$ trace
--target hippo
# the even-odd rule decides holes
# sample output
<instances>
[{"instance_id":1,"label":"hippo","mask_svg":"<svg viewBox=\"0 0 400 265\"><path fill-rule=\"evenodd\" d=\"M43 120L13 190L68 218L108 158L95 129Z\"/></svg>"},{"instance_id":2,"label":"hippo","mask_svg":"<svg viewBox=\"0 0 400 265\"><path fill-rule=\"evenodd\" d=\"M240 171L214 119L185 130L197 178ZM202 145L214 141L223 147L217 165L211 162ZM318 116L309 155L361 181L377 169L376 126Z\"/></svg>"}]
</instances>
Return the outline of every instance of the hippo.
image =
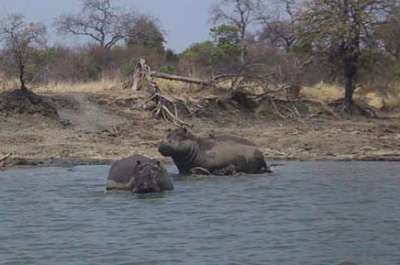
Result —
<instances>
[{"instance_id":1,"label":"hippo","mask_svg":"<svg viewBox=\"0 0 400 265\"><path fill-rule=\"evenodd\" d=\"M174 190L173 184L168 174L167 170L163 167L159 161L140 155L134 155L127 158L114 162L111 167L108 178L106 189L109 190L123 190L141 194L148 193L153 193Z\"/></svg>"},{"instance_id":2,"label":"hippo","mask_svg":"<svg viewBox=\"0 0 400 265\"><path fill-rule=\"evenodd\" d=\"M271 172L265 161L264 156L254 143L242 138L230 135L216 135L214 132L207 137L199 137L193 134L187 128L179 128L174 130L170 130L165 139L159 145L159 152L164 156L172 158L180 173L184 175L195 173L201 173L217 175L232 175L238 173L258 174Z\"/></svg>"}]
</instances>

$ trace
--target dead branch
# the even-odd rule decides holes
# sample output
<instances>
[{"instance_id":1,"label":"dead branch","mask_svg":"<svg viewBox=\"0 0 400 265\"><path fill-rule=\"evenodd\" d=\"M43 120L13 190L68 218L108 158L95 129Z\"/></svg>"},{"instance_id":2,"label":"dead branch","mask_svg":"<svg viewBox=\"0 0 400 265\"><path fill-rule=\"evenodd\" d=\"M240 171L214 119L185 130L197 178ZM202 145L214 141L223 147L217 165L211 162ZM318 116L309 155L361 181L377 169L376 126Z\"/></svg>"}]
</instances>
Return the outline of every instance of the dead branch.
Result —
<instances>
[{"instance_id":1,"label":"dead branch","mask_svg":"<svg viewBox=\"0 0 400 265\"><path fill-rule=\"evenodd\" d=\"M147 65L145 60L143 59L139 59L138 63L136 65L135 70L132 77L132 80L130 81L132 84L131 88L134 92L140 90L140 86L139 86L143 81L144 79L148 79L148 77L150 70L149 66Z\"/></svg>"},{"instance_id":2,"label":"dead branch","mask_svg":"<svg viewBox=\"0 0 400 265\"><path fill-rule=\"evenodd\" d=\"M228 79L236 78L239 75L235 74L219 74L221 75L217 75L212 78L213 82L217 82L221 80Z\"/></svg>"},{"instance_id":3,"label":"dead branch","mask_svg":"<svg viewBox=\"0 0 400 265\"><path fill-rule=\"evenodd\" d=\"M132 89L134 91L136 91L139 84L144 81L143 79L147 80L149 90L151 94L149 98L143 105L144 108L148 103L152 102L154 104L150 108L156 118L161 118L165 120L173 123L179 127L192 127L191 125L185 122L178 117L178 109L175 102L163 95L157 84L154 80L153 77L157 75L166 78L174 78L179 76L168 75L166 74L158 75L162 73L153 74L156 72L152 72L150 66L147 65L144 59L140 59L136 67L134 77Z\"/></svg>"},{"instance_id":4,"label":"dead branch","mask_svg":"<svg viewBox=\"0 0 400 265\"><path fill-rule=\"evenodd\" d=\"M191 125L185 122L178 117L178 112L177 108L176 103L162 95L160 90L157 86L155 91L154 93L151 97L151 101L155 103L155 106L152 111L153 112L155 117L157 118L161 118L167 121L174 123L176 126L181 127L192 127ZM173 111L171 110L169 109L173 109Z\"/></svg>"},{"instance_id":5,"label":"dead branch","mask_svg":"<svg viewBox=\"0 0 400 265\"><path fill-rule=\"evenodd\" d=\"M234 79L233 84L236 88L238 83L239 83L243 80L243 76L239 74L223 74L215 76L208 80L194 78L177 75L158 72L156 71L152 71L144 59L140 59L136 65L135 70L133 74L128 81L128 84L132 84L130 88L134 91L140 90L140 86L144 79L158 78L167 80L176 81L192 84L200 85L206 87L217 87L216 84L218 82L225 79Z\"/></svg>"},{"instance_id":6,"label":"dead branch","mask_svg":"<svg viewBox=\"0 0 400 265\"><path fill-rule=\"evenodd\" d=\"M304 123L304 119L307 115L299 110L297 103L303 104L307 104L318 105L322 110L324 112L328 114L337 119L339 118L337 114L331 109L332 108L323 102L311 100L299 99L289 99L286 97L279 97L271 95L271 91L265 93L258 95L248 95L247 97L255 101L257 105L263 104L262 102L264 101L272 106L272 111L278 116L283 119L292 119Z\"/></svg>"},{"instance_id":7,"label":"dead branch","mask_svg":"<svg viewBox=\"0 0 400 265\"><path fill-rule=\"evenodd\" d=\"M281 117L281 118L285 120L288 119L288 118L281 113L275 103L275 100L271 99L270 101L277 115Z\"/></svg>"},{"instance_id":8,"label":"dead branch","mask_svg":"<svg viewBox=\"0 0 400 265\"><path fill-rule=\"evenodd\" d=\"M2 157L0 157L0 162L4 162L5 161L10 157L11 157L11 155L13 154L9 153L8 154Z\"/></svg>"},{"instance_id":9,"label":"dead branch","mask_svg":"<svg viewBox=\"0 0 400 265\"><path fill-rule=\"evenodd\" d=\"M0 170L4 169L6 166L6 161L10 156L11 158L11 155L13 154L9 153L8 154L2 157L0 157Z\"/></svg>"},{"instance_id":10,"label":"dead branch","mask_svg":"<svg viewBox=\"0 0 400 265\"><path fill-rule=\"evenodd\" d=\"M192 78L169 74L152 71L151 74L150 72L151 77L159 78L168 80L177 81L194 84L205 86L212 86L212 82L208 80L204 80Z\"/></svg>"}]
</instances>

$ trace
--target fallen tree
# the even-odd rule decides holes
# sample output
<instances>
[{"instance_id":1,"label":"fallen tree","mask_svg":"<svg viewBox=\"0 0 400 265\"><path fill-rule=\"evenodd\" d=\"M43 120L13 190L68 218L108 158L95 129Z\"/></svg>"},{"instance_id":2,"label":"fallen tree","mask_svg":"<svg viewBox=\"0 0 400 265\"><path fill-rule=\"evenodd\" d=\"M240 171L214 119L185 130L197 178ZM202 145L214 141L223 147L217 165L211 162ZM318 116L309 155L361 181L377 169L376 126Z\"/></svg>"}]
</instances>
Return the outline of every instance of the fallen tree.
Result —
<instances>
[{"instance_id":1,"label":"fallen tree","mask_svg":"<svg viewBox=\"0 0 400 265\"><path fill-rule=\"evenodd\" d=\"M144 59L140 59L133 74L132 87L133 92L139 90L143 87L151 94L143 105L146 110L152 111L155 117L174 123L177 126L191 126L181 119L178 114L183 110L190 115L206 115L207 111L211 113L217 110L240 109L249 113L253 112L258 114L265 113L272 117L287 120L297 120L302 122L306 118L321 114L330 116L335 118L339 118L338 111L333 105L302 98L300 92L302 88L300 85L291 85L291 82L281 82L285 85L267 85L272 83L267 80L273 78L270 76L265 77L250 76L247 80L245 74L226 74L213 77L208 80L203 80L175 75L166 74L152 71L150 66L147 65ZM202 98L193 106L191 101L186 101L163 94L156 81L158 78L177 81L209 87L218 88L216 83L222 80L228 79L232 82L231 89L224 88L225 94L221 96L221 94ZM264 92L258 93L251 92L251 86L257 86L262 88ZM210 89L209 93L214 93ZM368 116L374 116L368 113Z\"/></svg>"},{"instance_id":2,"label":"fallen tree","mask_svg":"<svg viewBox=\"0 0 400 265\"><path fill-rule=\"evenodd\" d=\"M205 80L187 77L153 71L151 69L144 59L139 59L138 63L136 64L135 69L133 73L129 78L127 87L130 87L133 91L137 91L141 89L141 87L145 81L153 80L153 78L157 78L188 83L193 84L209 87L214 85L215 81L216 81L221 77L219 76L214 79L210 80Z\"/></svg>"},{"instance_id":3,"label":"fallen tree","mask_svg":"<svg viewBox=\"0 0 400 265\"><path fill-rule=\"evenodd\" d=\"M146 63L145 59L139 59L135 67L133 74L129 76L129 78L125 87L130 88L134 91L140 90L142 85L144 81L154 78L176 81L208 87L214 87L218 88L217 83L223 80L229 79L233 80L232 87L237 87L240 82L244 77L240 74L220 74L213 77L209 79L201 79L171 74L164 73L151 70L151 67Z\"/></svg>"},{"instance_id":4,"label":"fallen tree","mask_svg":"<svg viewBox=\"0 0 400 265\"><path fill-rule=\"evenodd\" d=\"M223 115L225 111L247 114L254 114L260 117L267 117L270 119L293 120L302 122L306 119L320 115L324 115L338 119L340 117L332 110L330 106L322 102L304 99L288 99L284 96L277 96L270 93L269 92L261 94L253 94L242 89L234 90L222 97L212 97L206 98L202 101L201 108L197 110L196 115L208 117L211 112L212 116Z\"/></svg>"},{"instance_id":5,"label":"fallen tree","mask_svg":"<svg viewBox=\"0 0 400 265\"><path fill-rule=\"evenodd\" d=\"M173 76L165 74L157 73L151 70L150 66L147 65L145 59L140 59L136 66L133 76L132 85L132 90L135 91L140 90L140 86L146 83L147 89L150 93L150 97L142 106L146 109L152 111L154 116L173 123L179 127L192 127L191 125L185 122L179 118L178 113L178 109L175 101L163 95L162 95L161 91L157 84L152 77L165 76L165 78L181 78L177 76ZM191 82L186 80L185 82Z\"/></svg>"},{"instance_id":6,"label":"fallen tree","mask_svg":"<svg viewBox=\"0 0 400 265\"><path fill-rule=\"evenodd\" d=\"M204 80L186 77L175 75L163 73L153 71L149 74L153 77L164 79L168 80L177 81L194 84L205 86L212 86L214 82L210 81Z\"/></svg>"}]
</instances>

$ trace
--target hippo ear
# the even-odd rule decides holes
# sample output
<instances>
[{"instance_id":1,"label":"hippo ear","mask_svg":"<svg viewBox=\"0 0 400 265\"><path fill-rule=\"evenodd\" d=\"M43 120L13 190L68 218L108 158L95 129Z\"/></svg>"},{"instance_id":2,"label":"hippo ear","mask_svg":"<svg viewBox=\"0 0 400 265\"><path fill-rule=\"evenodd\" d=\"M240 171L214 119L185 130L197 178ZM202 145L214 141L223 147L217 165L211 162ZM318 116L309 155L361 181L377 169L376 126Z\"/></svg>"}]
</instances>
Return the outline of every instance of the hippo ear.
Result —
<instances>
[{"instance_id":1,"label":"hippo ear","mask_svg":"<svg viewBox=\"0 0 400 265\"><path fill-rule=\"evenodd\" d=\"M185 127L183 127L183 130L186 135L188 133L188 129Z\"/></svg>"}]
</instances>

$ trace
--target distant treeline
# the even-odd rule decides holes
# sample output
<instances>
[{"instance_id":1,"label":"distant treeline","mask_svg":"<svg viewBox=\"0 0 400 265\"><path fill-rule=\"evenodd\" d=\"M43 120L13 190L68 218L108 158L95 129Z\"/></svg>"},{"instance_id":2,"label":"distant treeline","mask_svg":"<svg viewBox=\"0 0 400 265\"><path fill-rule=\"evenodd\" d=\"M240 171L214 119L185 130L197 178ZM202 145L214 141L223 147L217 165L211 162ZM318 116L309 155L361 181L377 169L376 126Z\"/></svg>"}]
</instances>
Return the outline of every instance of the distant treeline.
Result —
<instances>
[{"instance_id":1,"label":"distant treeline","mask_svg":"<svg viewBox=\"0 0 400 265\"><path fill-rule=\"evenodd\" d=\"M210 11L210 20L212 24L210 31L210 40L193 44L179 54L165 48L166 38L161 25L156 18L142 14L134 10L126 11L113 5L112 0L82 0L82 11L76 14L66 14L58 18L54 24L60 34L82 36L88 38L88 44L74 47L59 46L49 47L44 40L46 30L41 23L27 23L22 15L14 14L0 20L0 39L2 46L0 53L0 72L3 78L14 78L24 72L23 79L35 83L64 81L79 82L108 78L124 78L131 73L138 58L145 58L154 69L163 72L205 78L226 74L238 74L249 81L272 85L310 85L319 82L343 83L350 97L356 85L363 84L379 88L384 88L400 80L400 10L398 0L282 0L274 3L264 0L216 0Z\"/></svg>"}]
</instances>

